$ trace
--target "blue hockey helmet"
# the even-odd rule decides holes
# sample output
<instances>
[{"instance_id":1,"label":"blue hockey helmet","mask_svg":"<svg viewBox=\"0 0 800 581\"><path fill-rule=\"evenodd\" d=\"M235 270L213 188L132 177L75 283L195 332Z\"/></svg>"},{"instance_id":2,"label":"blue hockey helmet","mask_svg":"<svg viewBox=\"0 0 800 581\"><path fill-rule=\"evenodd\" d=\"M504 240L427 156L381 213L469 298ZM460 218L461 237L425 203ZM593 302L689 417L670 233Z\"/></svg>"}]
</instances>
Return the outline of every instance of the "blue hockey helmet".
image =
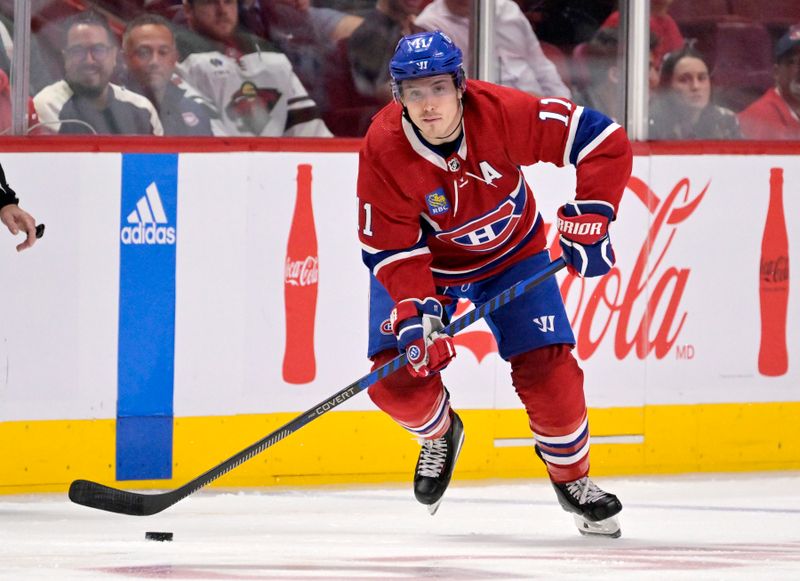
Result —
<instances>
[{"instance_id":1,"label":"blue hockey helmet","mask_svg":"<svg viewBox=\"0 0 800 581\"><path fill-rule=\"evenodd\" d=\"M400 91L400 83L405 80L447 74L452 74L457 88L464 90L466 81L466 77L463 67L463 57L461 49L443 32L437 30L432 32L423 32L404 36L398 43L390 63L390 72L394 97L399 101Z\"/></svg>"}]
</instances>

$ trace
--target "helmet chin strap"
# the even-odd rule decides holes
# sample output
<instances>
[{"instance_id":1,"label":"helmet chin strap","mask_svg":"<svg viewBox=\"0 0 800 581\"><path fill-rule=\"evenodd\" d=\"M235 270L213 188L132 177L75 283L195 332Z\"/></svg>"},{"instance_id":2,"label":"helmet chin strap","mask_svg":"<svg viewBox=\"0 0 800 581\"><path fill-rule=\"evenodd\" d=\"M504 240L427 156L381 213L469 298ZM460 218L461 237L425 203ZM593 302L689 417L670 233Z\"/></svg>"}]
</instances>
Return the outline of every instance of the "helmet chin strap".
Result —
<instances>
[{"instance_id":1,"label":"helmet chin strap","mask_svg":"<svg viewBox=\"0 0 800 581\"><path fill-rule=\"evenodd\" d=\"M447 139L452 136L455 132L461 128L463 120L464 113L462 100L459 98L459 104L460 114L459 121L451 132L445 136L436 138L442 140Z\"/></svg>"}]
</instances>

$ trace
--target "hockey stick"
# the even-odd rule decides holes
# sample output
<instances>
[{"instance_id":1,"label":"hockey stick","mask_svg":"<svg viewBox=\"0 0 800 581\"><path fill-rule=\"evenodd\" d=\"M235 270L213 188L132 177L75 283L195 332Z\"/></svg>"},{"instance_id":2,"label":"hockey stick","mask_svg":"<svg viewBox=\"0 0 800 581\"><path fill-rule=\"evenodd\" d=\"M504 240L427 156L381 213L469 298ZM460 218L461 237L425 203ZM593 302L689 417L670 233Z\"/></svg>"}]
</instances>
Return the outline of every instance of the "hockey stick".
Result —
<instances>
[{"instance_id":1,"label":"hockey stick","mask_svg":"<svg viewBox=\"0 0 800 581\"><path fill-rule=\"evenodd\" d=\"M74 480L69 488L69 499L75 503L102 510L123 514L144 516L156 514L185 498L334 408L347 401L355 395L407 364L406 355L402 354L326 399L263 438L192 480L174 490L153 494L144 494L117 489L87 480ZM529 278L517 283L481 306L463 315L444 328L442 332L452 336L478 320L495 311L521 295L529 291L563 268L566 264L561 257L550 263L546 268Z\"/></svg>"}]
</instances>

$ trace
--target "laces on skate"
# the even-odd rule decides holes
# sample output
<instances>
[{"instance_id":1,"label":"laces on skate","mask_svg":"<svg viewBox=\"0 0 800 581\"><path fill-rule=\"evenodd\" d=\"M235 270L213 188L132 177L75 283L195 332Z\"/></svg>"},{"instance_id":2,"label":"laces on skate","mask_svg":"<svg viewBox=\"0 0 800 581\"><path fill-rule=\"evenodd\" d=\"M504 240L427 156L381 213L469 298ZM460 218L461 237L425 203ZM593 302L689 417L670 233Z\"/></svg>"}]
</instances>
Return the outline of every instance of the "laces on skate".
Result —
<instances>
[{"instance_id":1,"label":"laces on skate","mask_svg":"<svg viewBox=\"0 0 800 581\"><path fill-rule=\"evenodd\" d=\"M432 515L436 513L450 481L464 438L463 425L458 415L451 411L451 425L447 432L440 438L422 441L414 479L414 493L417 500L428 507L428 511Z\"/></svg>"},{"instance_id":2,"label":"laces on skate","mask_svg":"<svg viewBox=\"0 0 800 581\"><path fill-rule=\"evenodd\" d=\"M588 503L593 503L598 501L608 495L590 480L587 476L578 480L566 483L566 488L575 499L582 505Z\"/></svg>"},{"instance_id":3,"label":"laces on skate","mask_svg":"<svg viewBox=\"0 0 800 581\"><path fill-rule=\"evenodd\" d=\"M434 440L423 440L420 442L422 446L417 469L418 476L437 478L441 473L447 458L447 452L448 448L446 439L442 437Z\"/></svg>"}]
</instances>

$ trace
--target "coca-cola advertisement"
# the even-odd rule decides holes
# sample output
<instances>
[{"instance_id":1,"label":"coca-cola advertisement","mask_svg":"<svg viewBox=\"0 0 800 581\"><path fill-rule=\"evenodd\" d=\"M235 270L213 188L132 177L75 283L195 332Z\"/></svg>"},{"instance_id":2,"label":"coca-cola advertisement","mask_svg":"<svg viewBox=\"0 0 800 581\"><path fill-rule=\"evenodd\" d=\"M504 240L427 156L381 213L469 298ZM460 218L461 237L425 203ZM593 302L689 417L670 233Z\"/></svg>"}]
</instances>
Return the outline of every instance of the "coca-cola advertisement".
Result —
<instances>
[{"instance_id":1,"label":"coca-cola advertisement","mask_svg":"<svg viewBox=\"0 0 800 581\"><path fill-rule=\"evenodd\" d=\"M610 232L617 261L610 273L599 279L580 279L561 272L556 276L578 341L574 352L583 370L593 443L605 436L623 438L613 445L600 441L592 459L601 470L626 472L695 470L796 469L800 439L796 428L800 398L800 293L790 265L800 249L800 145L735 143L721 153L715 144L638 144L632 174ZM272 150L182 152L178 158L177 205L165 215L181 227L175 254L174 349L156 353L174 373L175 455L173 477L183 482L306 409L368 373L367 340L370 279L357 236L357 145L323 142L319 151L304 151L297 142L266 143ZM53 228L54 241L19 257L10 242L0 255L6 275L0 290L6 339L0 343L0 361L8 362L0 415L8 430L44 423L48 440L80 449L82 457L98 458L85 446L109 437L105 422L115 419L119 400L120 282L120 215L127 225L132 209L119 203L120 155L106 152L30 152L13 154L15 188L31 197L25 202L50 224L49 216L81 228ZM511 381L508 362L500 359L488 321L480 321L455 336L458 356L442 374L455 408L468 411L473 450L459 461L473 474L511 474L534 464L530 431ZM404 446L406 434L378 412L364 393L270 451L269 462L246 463L231 475L249 486L290 474L400 474L399 460L363 449L364 438ZM560 206L575 197L575 169L540 164L522 169L534 193L553 255L560 251L553 222ZM53 473L41 473L40 484L75 478L60 454L46 460ZM161 279L150 276L128 280L146 299ZM97 460L95 478L114 480L114 457ZM77 167L91 168L92 180L79 179L80 172L41 172L41 167ZM225 192L224 227L220 227L220 192ZM45 195L67 187L70 197ZM157 194L140 193L153 208ZM29 466L27 456L18 454L19 466ZM20 469L21 478L39 478Z\"/></svg>"},{"instance_id":2,"label":"coca-cola advertisement","mask_svg":"<svg viewBox=\"0 0 800 581\"><path fill-rule=\"evenodd\" d=\"M726 162L695 156L637 158L616 222L609 227L618 261L607 277L586 280L561 272L559 283L578 342L574 351L586 373L587 393L592 406L640 406L657 403L768 401L772 398L791 398L793 347L795 352L799 301L794 301L789 274L789 256L793 238L791 219L800 210L794 198L780 198L787 168L770 167L770 159L749 158L739 171ZM487 326L456 337L464 373L455 364L449 374L456 377L454 383L473 381L497 384L495 405L509 408L517 403L501 361L491 374L482 371L496 360L496 347ZM537 194L552 257L561 252L552 222L557 206L572 195L574 181L564 180L560 169L536 166L525 171ZM794 183L800 176L792 171Z\"/></svg>"},{"instance_id":3,"label":"coca-cola advertisement","mask_svg":"<svg viewBox=\"0 0 800 581\"><path fill-rule=\"evenodd\" d=\"M286 338L282 371L284 381L291 384L304 384L312 382L316 375L316 361L314 347L314 338L319 272L319 264L316 231L312 203L312 165L300 163L297 167L297 190L294 212L289 233L286 255L284 277L284 293L286 321Z\"/></svg>"},{"instance_id":4,"label":"coca-cola advertisement","mask_svg":"<svg viewBox=\"0 0 800 581\"><path fill-rule=\"evenodd\" d=\"M780 376L786 373L788 368L788 356L786 340L786 328L789 294L789 247L783 203L783 168L771 168L769 184L769 204L762 238L759 277L759 290L761 321L761 333L758 360L759 372L766 376Z\"/></svg>"},{"instance_id":5,"label":"coca-cola advertisement","mask_svg":"<svg viewBox=\"0 0 800 581\"><path fill-rule=\"evenodd\" d=\"M628 382L640 373L644 383L643 365L649 360L684 358L688 361L694 358L694 346L680 341L691 310L684 296L692 280L692 262L681 258L674 248L687 236L686 229L704 203L712 182L700 182L686 178L679 179L663 193L655 192L645 180L635 175L629 181L621 214L631 222L644 227L640 230L613 225L611 230L619 262L607 275L599 279L586 279L563 272L559 277L561 292L569 313L577 341L575 354L586 368L616 368L615 361L627 370ZM457 336L455 344L472 353L480 361L498 350L487 328ZM545 224L551 258L560 255L557 231L552 225L553 212ZM622 402L642 404L644 391L627 391ZM544 215L553 202L547 199L542 209ZM460 312L467 310L461 305Z\"/></svg>"}]
</instances>

